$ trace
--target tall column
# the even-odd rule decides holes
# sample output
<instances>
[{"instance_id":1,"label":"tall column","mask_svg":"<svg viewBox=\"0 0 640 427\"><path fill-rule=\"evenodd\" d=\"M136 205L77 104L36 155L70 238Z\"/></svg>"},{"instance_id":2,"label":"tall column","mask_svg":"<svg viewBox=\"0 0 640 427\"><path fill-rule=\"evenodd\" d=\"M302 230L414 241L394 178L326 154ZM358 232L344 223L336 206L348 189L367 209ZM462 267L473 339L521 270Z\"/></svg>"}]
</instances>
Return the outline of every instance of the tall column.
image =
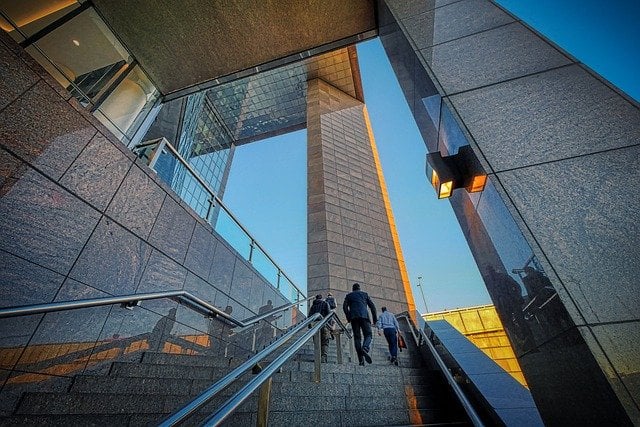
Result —
<instances>
[{"instance_id":1,"label":"tall column","mask_svg":"<svg viewBox=\"0 0 640 427\"><path fill-rule=\"evenodd\" d=\"M640 425L640 294L638 287L640 264L638 213L640 209L640 105L607 83L603 79L492 2L483 0L448 2L408 2L400 0L378 0L380 37L395 69L429 151L451 156L468 143L488 173L488 183L483 192L470 195L459 189L449 199L503 322L545 423L555 425Z\"/></svg>"},{"instance_id":2,"label":"tall column","mask_svg":"<svg viewBox=\"0 0 640 427\"><path fill-rule=\"evenodd\" d=\"M386 306L393 312L413 311L415 306L406 271L366 108L363 103L320 79L308 81L307 103L308 185L308 294L333 292L339 304L350 290L353 283L358 282L374 301L377 307Z\"/></svg>"}]
</instances>

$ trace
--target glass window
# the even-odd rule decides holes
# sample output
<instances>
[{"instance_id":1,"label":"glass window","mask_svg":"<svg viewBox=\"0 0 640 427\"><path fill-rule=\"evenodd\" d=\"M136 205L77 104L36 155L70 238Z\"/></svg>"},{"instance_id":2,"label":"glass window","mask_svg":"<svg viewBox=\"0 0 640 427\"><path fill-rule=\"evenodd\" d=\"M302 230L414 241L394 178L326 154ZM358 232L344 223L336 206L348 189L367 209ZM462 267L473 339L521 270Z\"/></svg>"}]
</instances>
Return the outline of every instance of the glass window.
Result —
<instances>
[{"instance_id":1,"label":"glass window","mask_svg":"<svg viewBox=\"0 0 640 427\"><path fill-rule=\"evenodd\" d=\"M126 141L133 136L152 108L159 95L158 91L139 67L130 68L133 59L94 10L90 7L53 29L28 46L25 50L35 59L64 87L86 107L101 102L94 115L121 140ZM79 3L74 0L0 0L0 26L17 40L21 41L46 27L78 7ZM128 74L114 88L115 83L121 79L124 73Z\"/></svg>"},{"instance_id":2,"label":"glass window","mask_svg":"<svg viewBox=\"0 0 640 427\"><path fill-rule=\"evenodd\" d=\"M135 66L128 74L99 106L94 113L103 123L110 130L120 139L124 141L131 138L146 116L149 111L153 106L159 94L156 88L142 71L139 66Z\"/></svg>"},{"instance_id":3,"label":"glass window","mask_svg":"<svg viewBox=\"0 0 640 427\"><path fill-rule=\"evenodd\" d=\"M78 7L79 3L75 0L0 0L0 11L5 19L0 19L0 25L3 30L9 33L16 41L21 42L27 37L31 36Z\"/></svg>"},{"instance_id":4,"label":"glass window","mask_svg":"<svg viewBox=\"0 0 640 427\"><path fill-rule=\"evenodd\" d=\"M27 50L37 60L65 87L75 96L82 101L89 99L96 99L120 73L127 69L126 64L131 63L131 57L107 27L94 10L88 9L64 24L39 39Z\"/></svg>"}]
</instances>

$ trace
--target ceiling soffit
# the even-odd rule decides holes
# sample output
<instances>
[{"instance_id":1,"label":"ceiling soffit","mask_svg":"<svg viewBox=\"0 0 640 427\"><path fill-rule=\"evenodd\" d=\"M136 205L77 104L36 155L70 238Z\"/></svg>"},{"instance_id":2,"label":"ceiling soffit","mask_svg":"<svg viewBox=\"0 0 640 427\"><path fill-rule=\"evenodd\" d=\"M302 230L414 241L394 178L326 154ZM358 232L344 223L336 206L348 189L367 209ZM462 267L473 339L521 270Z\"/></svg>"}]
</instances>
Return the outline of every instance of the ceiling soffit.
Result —
<instances>
[{"instance_id":1,"label":"ceiling soffit","mask_svg":"<svg viewBox=\"0 0 640 427\"><path fill-rule=\"evenodd\" d=\"M376 35L374 0L238 0L210 1L140 0L124 2L105 0L92 0L96 7L105 20L149 75L163 95L181 96L213 85L239 77L238 73L246 75L289 62L300 59L306 55L314 54L344 46Z\"/></svg>"}]
</instances>

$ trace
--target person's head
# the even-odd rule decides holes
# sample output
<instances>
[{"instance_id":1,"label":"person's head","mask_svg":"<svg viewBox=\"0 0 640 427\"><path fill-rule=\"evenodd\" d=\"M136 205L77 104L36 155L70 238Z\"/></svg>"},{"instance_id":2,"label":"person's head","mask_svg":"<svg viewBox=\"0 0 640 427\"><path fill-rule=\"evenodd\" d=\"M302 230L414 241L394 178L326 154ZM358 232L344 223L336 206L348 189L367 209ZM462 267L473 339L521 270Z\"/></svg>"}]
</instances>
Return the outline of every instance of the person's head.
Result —
<instances>
[{"instance_id":1,"label":"person's head","mask_svg":"<svg viewBox=\"0 0 640 427\"><path fill-rule=\"evenodd\" d=\"M317 300L321 300L323 298L322 295L323 294L317 294L315 298Z\"/></svg>"},{"instance_id":2,"label":"person's head","mask_svg":"<svg viewBox=\"0 0 640 427\"><path fill-rule=\"evenodd\" d=\"M385 307L380 308L382 309L382 312L386 312L387 310L387 308Z\"/></svg>"},{"instance_id":3,"label":"person's head","mask_svg":"<svg viewBox=\"0 0 640 427\"><path fill-rule=\"evenodd\" d=\"M333 297L332 293L330 291L327 296L329 297Z\"/></svg>"},{"instance_id":4,"label":"person's head","mask_svg":"<svg viewBox=\"0 0 640 427\"><path fill-rule=\"evenodd\" d=\"M360 290L360 284L358 283L354 283L352 286L352 290L355 291Z\"/></svg>"}]
</instances>

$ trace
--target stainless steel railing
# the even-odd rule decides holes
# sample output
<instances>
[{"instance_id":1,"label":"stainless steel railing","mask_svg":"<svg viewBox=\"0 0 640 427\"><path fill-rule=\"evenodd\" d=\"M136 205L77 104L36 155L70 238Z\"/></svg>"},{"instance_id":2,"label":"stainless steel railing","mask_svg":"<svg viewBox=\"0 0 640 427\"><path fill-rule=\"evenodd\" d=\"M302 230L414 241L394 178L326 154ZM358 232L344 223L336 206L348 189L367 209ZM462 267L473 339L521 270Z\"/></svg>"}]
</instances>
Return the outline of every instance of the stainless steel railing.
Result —
<instances>
[{"instance_id":1,"label":"stainless steel railing","mask_svg":"<svg viewBox=\"0 0 640 427\"><path fill-rule=\"evenodd\" d=\"M312 297L286 304L264 313L247 319L243 321L237 319L222 310L195 296L185 291L165 291L161 292L134 294L118 296L70 301L55 302L42 304L19 306L0 309L0 318L4 318L37 314L116 304L121 304L128 309L139 305L140 301L166 298L174 300L206 316L213 317L220 317L238 327L248 327L268 317L312 299Z\"/></svg>"},{"instance_id":2,"label":"stainless steel railing","mask_svg":"<svg viewBox=\"0 0 640 427\"><path fill-rule=\"evenodd\" d=\"M290 346L250 381L231 397L213 414L204 421L202 425L211 426L217 426L225 419L254 392L264 383L268 380L298 351L316 334L333 319L350 339L351 335L336 314L333 312L324 319L317 313L311 316L281 337L275 342L239 366L180 409L172 414L161 423L159 427L168 427L177 425L199 409L246 372L251 369L282 346L299 332L316 321L320 320ZM316 370L320 365L316 363ZM320 356L316 354L316 360Z\"/></svg>"},{"instance_id":3,"label":"stainless steel railing","mask_svg":"<svg viewBox=\"0 0 640 427\"><path fill-rule=\"evenodd\" d=\"M472 423L476 427L483 427L484 425L478 414L465 394L456 381L443 360L440 356L433 344L422 329L415 326L411 318L407 314L402 314L395 317L400 318L404 318L410 326L410 330L417 346L419 346L424 342L444 375L447 381Z\"/></svg>"},{"instance_id":4,"label":"stainless steel railing","mask_svg":"<svg viewBox=\"0 0 640 427\"><path fill-rule=\"evenodd\" d=\"M278 265L268 253L257 241L224 204L207 182L203 180L193 168L165 138L160 138L144 142L133 148L134 153L147 160L148 166L154 170L159 157L166 151L177 160L210 197L207 201L208 205L206 214L200 213L203 218L212 224L215 230L221 235L244 256L244 250L235 246L233 239L225 235L225 231L218 226L220 220L212 221L212 213L218 206L224 213L240 230L246 237L249 243L247 261L255 265L256 253L262 253L267 260L276 271L275 284L265 275L272 285L290 299L300 299L300 295L304 296L304 292L302 292ZM292 291L296 294L295 298L288 295L282 288L288 284L292 287ZM257 264L256 269L260 270Z\"/></svg>"}]
</instances>

